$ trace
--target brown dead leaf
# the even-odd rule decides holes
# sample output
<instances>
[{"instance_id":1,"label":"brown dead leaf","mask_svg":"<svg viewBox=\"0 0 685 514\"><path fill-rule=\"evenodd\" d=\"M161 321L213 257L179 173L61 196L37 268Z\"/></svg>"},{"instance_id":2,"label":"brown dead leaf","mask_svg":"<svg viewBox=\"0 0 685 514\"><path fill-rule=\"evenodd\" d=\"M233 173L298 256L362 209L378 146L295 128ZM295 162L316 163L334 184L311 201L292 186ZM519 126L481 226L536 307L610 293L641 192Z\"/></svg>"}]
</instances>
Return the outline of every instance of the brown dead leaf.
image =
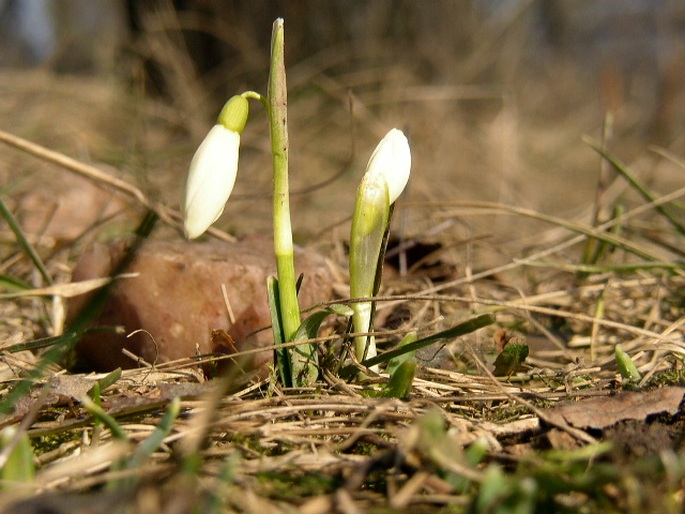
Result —
<instances>
[{"instance_id":1,"label":"brown dead leaf","mask_svg":"<svg viewBox=\"0 0 685 514\"><path fill-rule=\"evenodd\" d=\"M83 375L72 375L65 374L52 377L49 379L50 393L56 396L63 401L71 401L69 400L79 401L95 384L98 381L92 377L87 377Z\"/></svg>"},{"instance_id":2,"label":"brown dead leaf","mask_svg":"<svg viewBox=\"0 0 685 514\"><path fill-rule=\"evenodd\" d=\"M595 428L602 429L623 420L631 419L638 420L643 420L648 416L666 412L673 415L678 412L685 393L685 388L677 387L667 387L646 392L621 392L614 396L598 398L582 401L562 404L555 408L543 410L551 423L567 424L577 428Z\"/></svg>"},{"instance_id":3,"label":"brown dead leaf","mask_svg":"<svg viewBox=\"0 0 685 514\"><path fill-rule=\"evenodd\" d=\"M14 405L13 413L0 419L0 428L21 421L32 409L68 405L78 402L93 386L98 381L93 377L87 377L83 375L64 375L51 376L45 383L33 388L29 393L21 397Z\"/></svg>"}]
</instances>

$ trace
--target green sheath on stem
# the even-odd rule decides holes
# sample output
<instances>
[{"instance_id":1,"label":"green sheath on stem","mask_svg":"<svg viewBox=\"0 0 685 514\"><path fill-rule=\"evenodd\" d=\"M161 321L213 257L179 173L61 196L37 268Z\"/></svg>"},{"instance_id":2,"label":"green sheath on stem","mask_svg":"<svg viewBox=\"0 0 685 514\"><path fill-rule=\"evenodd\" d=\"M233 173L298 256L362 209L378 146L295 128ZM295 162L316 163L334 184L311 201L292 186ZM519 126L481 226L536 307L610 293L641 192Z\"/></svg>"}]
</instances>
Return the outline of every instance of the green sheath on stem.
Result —
<instances>
[{"instance_id":1,"label":"green sheath on stem","mask_svg":"<svg viewBox=\"0 0 685 514\"><path fill-rule=\"evenodd\" d=\"M387 185L381 176L367 174L363 177L357 193L351 231L349 264L350 270L350 298L362 298L375 296L377 281L377 276L383 241L389 218L389 198ZM373 304L369 301L352 303L353 313L353 328L356 333L367 333L371 331ZM358 360L362 361L376 356L376 348L373 336L360 335L355 338L355 353ZM376 366L373 371L379 371Z\"/></svg>"}]
</instances>

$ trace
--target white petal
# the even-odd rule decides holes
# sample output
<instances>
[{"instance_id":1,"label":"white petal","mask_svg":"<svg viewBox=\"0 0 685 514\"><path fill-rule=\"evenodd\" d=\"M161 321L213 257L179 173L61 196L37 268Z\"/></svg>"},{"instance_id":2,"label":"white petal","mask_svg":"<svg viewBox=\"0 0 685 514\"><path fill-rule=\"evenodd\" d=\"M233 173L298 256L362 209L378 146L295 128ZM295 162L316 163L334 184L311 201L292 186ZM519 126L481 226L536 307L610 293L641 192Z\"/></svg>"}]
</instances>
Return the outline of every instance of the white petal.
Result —
<instances>
[{"instance_id":1,"label":"white petal","mask_svg":"<svg viewBox=\"0 0 685 514\"><path fill-rule=\"evenodd\" d=\"M389 131L386 135L380 142L374 151L367 166L367 173L379 173L384 176L388 187L390 202L392 204L397 200L405 188L409 178L411 166L411 154L408 140L401 130L395 128Z\"/></svg>"},{"instance_id":2,"label":"white petal","mask_svg":"<svg viewBox=\"0 0 685 514\"><path fill-rule=\"evenodd\" d=\"M237 173L239 151L240 135L220 125L215 125L209 132L197 150L191 162L182 200L182 208L184 216L184 225L186 236L190 239L196 238L207 230L222 213L233 188Z\"/></svg>"}]
</instances>

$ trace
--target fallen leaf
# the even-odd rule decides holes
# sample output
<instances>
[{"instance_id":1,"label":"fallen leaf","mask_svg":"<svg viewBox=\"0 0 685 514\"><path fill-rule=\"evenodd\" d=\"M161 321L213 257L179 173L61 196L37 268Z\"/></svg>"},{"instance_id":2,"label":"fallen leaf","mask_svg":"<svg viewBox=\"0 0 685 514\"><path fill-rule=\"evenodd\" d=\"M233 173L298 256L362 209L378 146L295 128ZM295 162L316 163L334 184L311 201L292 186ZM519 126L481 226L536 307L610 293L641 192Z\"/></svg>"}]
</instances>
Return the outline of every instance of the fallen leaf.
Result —
<instances>
[{"instance_id":1,"label":"fallen leaf","mask_svg":"<svg viewBox=\"0 0 685 514\"><path fill-rule=\"evenodd\" d=\"M685 393L685 388L677 387L666 387L646 392L621 392L614 396L598 398L576 402L565 403L551 409L543 409L547 419L552 423L567 424L577 428L589 428L602 429L623 420L643 420L649 416L665 412L673 416L678 412Z\"/></svg>"},{"instance_id":2,"label":"fallen leaf","mask_svg":"<svg viewBox=\"0 0 685 514\"><path fill-rule=\"evenodd\" d=\"M88 393L97 380L92 377L86 377L82 375L75 374L71 375L66 374L62 374L50 378L48 382L50 389L50 394L56 396L64 402L73 400L77 401Z\"/></svg>"},{"instance_id":3,"label":"fallen leaf","mask_svg":"<svg viewBox=\"0 0 685 514\"><path fill-rule=\"evenodd\" d=\"M0 419L0 428L17 422L24 418L38 403L40 408L68 405L78 400L90 390L97 381L93 376L87 377L83 375L65 375L51 376L45 384L33 388L13 405L14 409L12 413Z\"/></svg>"}]
</instances>

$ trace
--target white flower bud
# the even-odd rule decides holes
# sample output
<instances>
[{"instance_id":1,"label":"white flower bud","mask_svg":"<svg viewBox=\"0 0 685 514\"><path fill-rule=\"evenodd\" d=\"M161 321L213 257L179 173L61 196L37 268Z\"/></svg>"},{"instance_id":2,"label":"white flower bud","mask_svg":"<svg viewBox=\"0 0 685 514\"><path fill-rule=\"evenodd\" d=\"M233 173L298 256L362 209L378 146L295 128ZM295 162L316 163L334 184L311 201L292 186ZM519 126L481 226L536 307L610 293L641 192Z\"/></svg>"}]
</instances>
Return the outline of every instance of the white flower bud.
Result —
<instances>
[{"instance_id":1,"label":"white flower bud","mask_svg":"<svg viewBox=\"0 0 685 514\"><path fill-rule=\"evenodd\" d=\"M352 298L372 297L375 293L374 289L383 246L383 238L389 222L390 207L402 193L409 179L411 164L411 154L407 139L400 129L391 129L377 146L369 160L366 172L357 192L355 209L352 221L349 261L350 281L350 293ZM356 302L352 305L353 311L353 328L355 332L363 333L372 331L371 320L373 310L372 302ZM357 336L355 340L355 351L358 359L370 358L376 355L375 337ZM372 371L378 371L377 366L373 366Z\"/></svg>"},{"instance_id":2,"label":"white flower bud","mask_svg":"<svg viewBox=\"0 0 685 514\"><path fill-rule=\"evenodd\" d=\"M248 103L244 97L236 96L228 101L220 113L218 122L209 132L198 148L191 162L181 200L181 207L184 219L184 229L187 239L193 239L199 237L219 218L231 193L235 183L238 165L240 137L248 116Z\"/></svg>"},{"instance_id":3,"label":"white flower bud","mask_svg":"<svg viewBox=\"0 0 685 514\"><path fill-rule=\"evenodd\" d=\"M368 163L366 174L379 174L383 175L388 187L390 204L394 203L399 197L405 188L409 178L411 165L411 154L409 144L407 138L401 130L395 128L389 131L386 135L380 142L374 151Z\"/></svg>"}]
</instances>

